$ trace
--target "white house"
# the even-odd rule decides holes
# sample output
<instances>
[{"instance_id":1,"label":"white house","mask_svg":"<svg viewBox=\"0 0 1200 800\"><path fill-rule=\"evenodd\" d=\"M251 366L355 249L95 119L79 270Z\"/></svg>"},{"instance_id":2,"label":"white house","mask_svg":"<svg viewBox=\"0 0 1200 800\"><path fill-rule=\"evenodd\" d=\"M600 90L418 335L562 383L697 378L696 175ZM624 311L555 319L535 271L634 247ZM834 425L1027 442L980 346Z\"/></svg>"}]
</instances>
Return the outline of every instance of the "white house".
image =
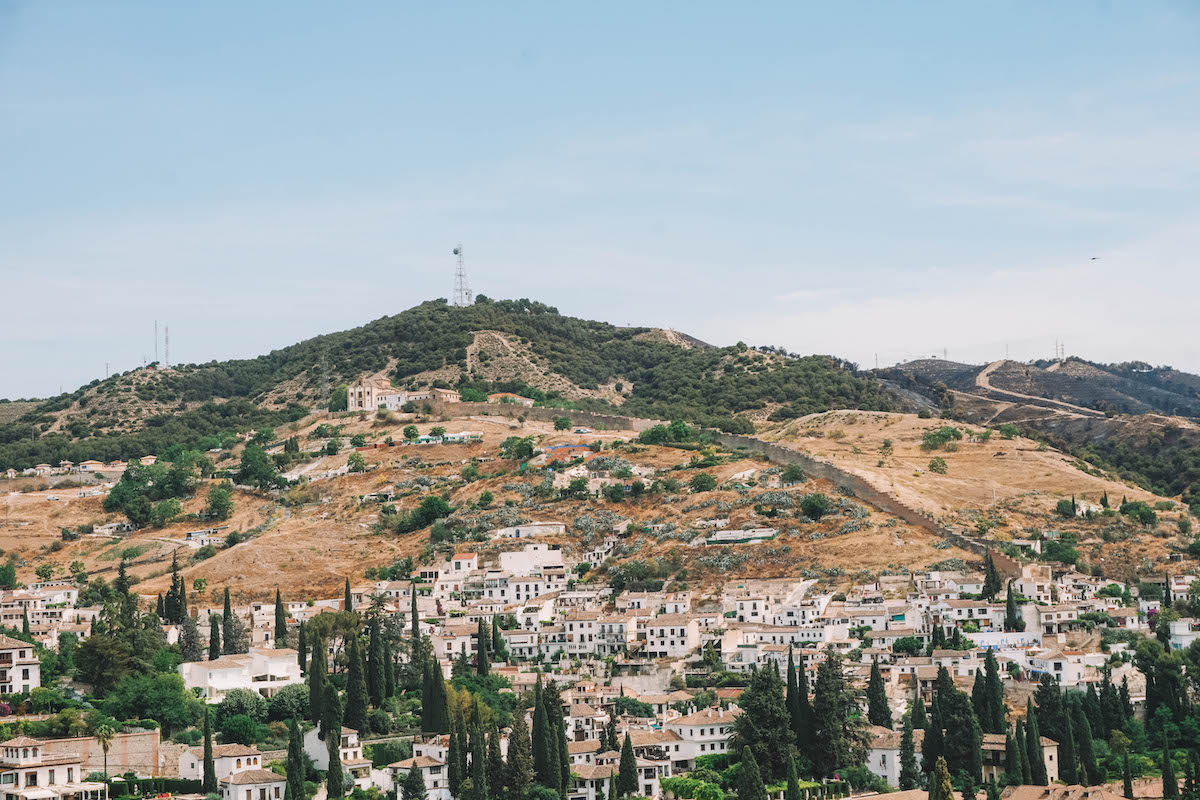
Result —
<instances>
[{"instance_id":1,"label":"white house","mask_svg":"<svg viewBox=\"0 0 1200 800\"><path fill-rule=\"evenodd\" d=\"M397 790L397 797L401 800L405 800L402 789L409 772L414 768L421 770L424 780L427 800L452 800L448 784L448 769L444 761L430 756L420 755L391 764L387 767L391 774L393 783Z\"/></svg>"},{"instance_id":2,"label":"white house","mask_svg":"<svg viewBox=\"0 0 1200 800\"><path fill-rule=\"evenodd\" d=\"M40 687L40 663L34 649L33 645L7 636L0 635L0 694L11 694L26 693L35 688Z\"/></svg>"},{"instance_id":3,"label":"white house","mask_svg":"<svg viewBox=\"0 0 1200 800\"><path fill-rule=\"evenodd\" d=\"M264 767L258 748L237 744L213 744L213 759L216 777L218 781L236 773L253 769L260 769ZM199 780L203 778L203 747L195 747L184 750L180 755L178 761L178 776L183 779Z\"/></svg>"},{"instance_id":4,"label":"white house","mask_svg":"<svg viewBox=\"0 0 1200 800\"><path fill-rule=\"evenodd\" d=\"M19 736L0 744L0 781L6 800L107 800L107 786L103 783L85 781L81 755L46 753L44 741L25 736Z\"/></svg>"},{"instance_id":5,"label":"white house","mask_svg":"<svg viewBox=\"0 0 1200 800\"><path fill-rule=\"evenodd\" d=\"M223 656L215 660L181 663L178 668L187 686L208 703L213 704L219 703L229 691L240 688L256 691L266 698L272 697L284 686L303 683L296 649L286 649L250 648L248 653Z\"/></svg>"},{"instance_id":6,"label":"white house","mask_svg":"<svg viewBox=\"0 0 1200 800\"><path fill-rule=\"evenodd\" d=\"M694 769L696 756L726 753L730 751L734 720L740 711L706 708L688 715L668 721L665 726L666 730L675 732L681 740L670 754L675 771Z\"/></svg>"},{"instance_id":7,"label":"white house","mask_svg":"<svg viewBox=\"0 0 1200 800\"><path fill-rule=\"evenodd\" d=\"M371 787L371 760L363 757L362 747L357 733L354 729L343 727L341 731L340 756L343 770L352 777L353 785L365 790ZM321 739L317 727L306 731L303 738L303 749L313 761L318 770L327 770L329 765L329 756L327 744Z\"/></svg>"},{"instance_id":8,"label":"white house","mask_svg":"<svg viewBox=\"0 0 1200 800\"><path fill-rule=\"evenodd\" d=\"M222 800L283 800L286 786L286 778L266 769L257 768L238 772L218 781Z\"/></svg>"}]
</instances>

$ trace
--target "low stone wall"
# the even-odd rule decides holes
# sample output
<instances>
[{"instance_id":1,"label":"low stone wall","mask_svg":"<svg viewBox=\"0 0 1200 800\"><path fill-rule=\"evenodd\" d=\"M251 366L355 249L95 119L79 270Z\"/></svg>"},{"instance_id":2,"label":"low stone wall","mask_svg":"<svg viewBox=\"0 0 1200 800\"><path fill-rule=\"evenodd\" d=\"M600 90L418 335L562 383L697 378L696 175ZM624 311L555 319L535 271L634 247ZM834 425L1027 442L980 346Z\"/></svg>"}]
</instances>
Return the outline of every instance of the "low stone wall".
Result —
<instances>
[{"instance_id":1,"label":"low stone wall","mask_svg":"<svg viewBox=\"0 0 1200 800\"><path fill-rule=\"evenodd\" d=\"M743 448L762 454L775 464L798 464L808 475L827 480L851 490L855 496L869 503L882 511L893 515L914 526L946 539L962 549L981 555L986 549L981 543L968 539L957 531L934 520L890 495L881 491L859 476L805 453L751 437L714 431L709 431L713 438L724 446L732 449Z\"/></svg>"},{"instance_id":2,"label":"low stone wall","mask_svg":"<svg viewBox=\"0 0 1200 800\"><path fill-rule=\"evenodd\" d=\"M163 766L160 762L160 733L156 731L117 734L112 741L107 757L108 772L111 776L132 771L140 775L161 777ZM84 777L91 772L104 770L105 753L95 737L72 738L47 740L44 746L46 753L51 755L68 754L81 756L83 760L82 768Z\"/></svg>"}]
</instances>

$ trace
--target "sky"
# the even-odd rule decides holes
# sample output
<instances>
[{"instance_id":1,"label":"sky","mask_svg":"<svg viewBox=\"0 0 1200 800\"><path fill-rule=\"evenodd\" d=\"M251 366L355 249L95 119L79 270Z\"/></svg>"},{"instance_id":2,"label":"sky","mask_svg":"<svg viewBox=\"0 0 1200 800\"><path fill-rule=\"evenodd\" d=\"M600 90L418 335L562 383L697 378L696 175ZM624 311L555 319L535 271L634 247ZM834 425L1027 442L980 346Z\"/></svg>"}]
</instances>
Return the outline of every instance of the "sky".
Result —
<instances>
[{"instance_id":1,"label":"sky","mask_svg":"<svg viewBox=\"0 0 1200 800\"><path fill-rule=\"evenodd\" d=\"M679 329L715 344L777 345L799 353L832 353L868 367L939 354L960 361L1049 358L1060 340L1067 353L1098 361L1142 360L1200 372L1200 4L1193 2L773 2L437 3L212 2L193 4L0 1L0 397L47 396L154 358L154 320L169 328L172 363L251 357L317 334L351 328L453 291L454 245L463 243L472 290L496 298L535 298L579 317Z\"/></svg>"}]
</instances>

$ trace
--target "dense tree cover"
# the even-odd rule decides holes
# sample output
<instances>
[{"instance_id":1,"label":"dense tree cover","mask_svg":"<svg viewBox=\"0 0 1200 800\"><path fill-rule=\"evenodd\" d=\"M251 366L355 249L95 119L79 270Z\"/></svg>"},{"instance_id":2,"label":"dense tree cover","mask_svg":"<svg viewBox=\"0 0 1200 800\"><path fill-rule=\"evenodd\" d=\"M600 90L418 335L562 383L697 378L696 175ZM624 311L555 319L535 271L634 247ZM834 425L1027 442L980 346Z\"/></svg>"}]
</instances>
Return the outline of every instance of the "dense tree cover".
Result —
<instances>
[{"instance_id":1,"label":"dense tree cover","mask_svg":"<svg viewBox=\"0 0 1200 800\"><path fill-rule=\"evenodd\" d=\"M296 404L290 404L281 411L264 410L246 398L242 398L223 403L209 403L186 412L164 413L146 419L141 430L131 433L115 433L76 439L62 433L42 433L37 426L22 421L0 425L0 469L14 468L23 469L41 463L56 464L63 460L78 462L94 459L106 462L155 455L166 458L172 449L203 451L228 444L230 434L264 427L281 426L301 418L308 410Z\"/></svg>"}]
</instances>

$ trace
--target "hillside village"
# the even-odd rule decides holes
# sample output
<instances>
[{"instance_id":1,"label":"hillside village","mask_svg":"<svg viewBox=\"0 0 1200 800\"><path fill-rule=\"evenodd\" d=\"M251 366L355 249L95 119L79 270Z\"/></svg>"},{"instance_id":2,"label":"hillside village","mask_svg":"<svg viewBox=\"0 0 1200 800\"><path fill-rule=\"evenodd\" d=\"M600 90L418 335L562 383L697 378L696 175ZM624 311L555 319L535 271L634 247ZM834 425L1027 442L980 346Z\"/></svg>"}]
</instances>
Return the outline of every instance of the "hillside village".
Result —
<instances>
[{"instance_id":1,"label":"hillside village","mask_svg":"<svg viewBox=\"0 0 1200 800\"><path fill-rule=\"evenodd\" d=\"M1052 798L1162 796L1195 788L1190 687L1200 668L1200 591L1193 592L1188 510L1020 437L973 424L947 432L946 421L875 412L821 414L763 428L758 436L801 454L790 464L692 426L547 409L512 391L465 403L456 391L398 389L365 375L348 388L346 412L312 414L278 429L250 431L205 452L36 465L9 473L0 603L0 714L8 736L0 779L27 800L163 791L244 800L326 796L604 800L610 797L835 797L893 791L914 799L930 781L950 780L961 796Z\"/></svg>"}]
</instances>

